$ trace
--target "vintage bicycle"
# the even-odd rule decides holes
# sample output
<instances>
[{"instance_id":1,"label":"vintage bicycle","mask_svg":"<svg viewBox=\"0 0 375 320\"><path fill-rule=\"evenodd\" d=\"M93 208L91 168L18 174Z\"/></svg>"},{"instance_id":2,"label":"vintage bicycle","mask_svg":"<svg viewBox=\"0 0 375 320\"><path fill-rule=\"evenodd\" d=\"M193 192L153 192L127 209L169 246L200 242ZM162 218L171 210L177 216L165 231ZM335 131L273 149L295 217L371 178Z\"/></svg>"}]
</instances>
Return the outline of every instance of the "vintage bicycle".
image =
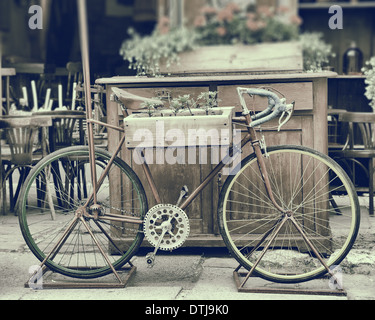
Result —
<instances>
[{"instance_id":1,"label":"vintage bicycle","mask_svg":"<svg viewBox=\"0 0 375 320\"><path fill-rule=\"evenodd\" d=\"M294 104L286 104L286 99L274 91L258 88L237 88L242 108L242 117L232 119L246 132L239 143L231 143L226 156L191 194L182 193L176 204L163 203L147 162L141 163L147 180L156 203L151 209L141 181L132 168L118 156L125 143L124 128L94 120L91 99L86 1L78 0L85 91L88 145L65 148L50 154L38 163L30 172L23 186L18 205L19 222L24 239L32 252L41 262L41 266L69 277L87 279L97 278L113 273L121 283L117 271L131 260L146 238L155 249L146 256L147 263L153 265L158 250L172 251L182 246L188 237L190 229L186 209L213 179L224 169L229 158L240 156L242 151L249 147L251 151L228 176L220 192L217 214L218 226L224 242L230 252L240 265L249 271L247 277L253 274L275 282L292 283L307 281L328 273L346 257L353 245L359 230L360 212L358 198L352 183L341 167L326 155L303 146L278 145L267 147L262 139L258 138L257 127L280 116L279 129L292 117ZM111 153L94 145L94 123L122 133L118 147ZM160 104L160 100L145 99L115 87L113 94L125 117L129 108L138 109L145 103ZM264 111L250 114L244 98L246 94L267 98L268 106Z\"/></svg>"},{"instance_id":2,"label":"vintage bicycle","mask_svg":"<svg viewBox=\"0 0 375 320\"><path fill-rule=\"evenodd\" d=\"M286 123L292 115L294 104L289 104L275 92L266 89L252 88L237 88L243 111L242 116L232 120L246 130L240 144L229 147L227 157L241 156L241 150L250 146L253 152L240 163L234 174L228 176L220 192L217 214L219 229L226 246L232 255L243 267L268 280L287 283L307 281L323 275L345 258L354 243L359 229L360 213L358 199L352 183L341 167L326 155L303 146L278 146L266 147L258 137L256 127L281 116L280 126ZM189 217L184 211L225 166L227 159L223 159L193 192L180 198L177 204L164 203L160 197L147 162L142 164L157 205L150 209L142 183L132 168L118 156L125 140L125 134L113 154L94 146L93 138L89 139L89 145L65 148L47 156L32 169L24 185L19 204L19 220L23 236L30 249L43 265L54 271L70 277L89 279L100 277L117 271L137 253L145 237L155 249L146 256L148 263L153 265L158 250L172 251L182 246L189 235ZM160 100L153 100L133 95L123 89L113 88L113 96L126 116L129 105L138 110L145 103L161 104ZM244 98L245 94L268 98L268 107L260 113L250 114ZM92 110L87 110L88 136L93 136L92 124L97 123L123 133L125 128L106 124L92 119Z\"/></svg>"}]
</instances>

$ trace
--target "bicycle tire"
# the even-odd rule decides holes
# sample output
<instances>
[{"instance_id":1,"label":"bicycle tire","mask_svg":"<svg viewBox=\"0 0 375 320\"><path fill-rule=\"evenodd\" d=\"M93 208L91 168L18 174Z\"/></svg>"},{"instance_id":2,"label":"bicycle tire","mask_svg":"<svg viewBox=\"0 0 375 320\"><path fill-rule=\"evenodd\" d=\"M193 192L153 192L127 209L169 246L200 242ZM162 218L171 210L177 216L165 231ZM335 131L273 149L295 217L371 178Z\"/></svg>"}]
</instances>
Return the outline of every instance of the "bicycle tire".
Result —
<instances>
[{"instance_id":1,"label":"bicycle tire","mask_svg":"<svg viewBox=\"0 0 375 320\"><path fill-rule=\"evenodd\" d=\"M282 222L283 215L271 203L266 191L255 154L251 154L241 162L240 167L235 169L237 173L228 177L220 194L218 206L218 216L219 228L224 241L233 257L247 270L251 270L263 251L266 253L252 272L256 275L273 282L294 283L308 281L323 275L328 272L290 219L286 222L278 233L277 228ZM341 263L352 247L357 236L360 222L360 209L357 195L351 181L343 169L333 160L327 156L314 150L301 146L275 146L268 149L269 158L264 158L275 198L279 205L291 213L330 270ZM330 206L333 199L336 203L335 207ZM271 242L272 238L276 233L275 239ZM269 245L269 250L264 250Z\"/></svg>"},{"instance_id":2,"label":"bicycle tire","mask_svg":"<svg viewBox=\"0 0 375 320\"><path fill-rule=\"evenodd\" d=\"M49 155L39 162L29 174L24 184L19 203L19 223L24 238L29 248L40 261L44 261L49 253L54 252L45 264L51 270L73 278L91 279L105 276L113 271L100 251L82 220L78 220L68 237L55 252L52 249L75 216L76 210L85 203L92 192L88 147L78 146L63 149ZM122 160L116 157L112 166L97 194L98 202L106 212L120 214L126 211L142 219L148 210L147 199L142 185L139 179L132 169ZM128 262L137 251L143 240L142 225L104 221L99 218L98 220L84 219L115 269L118 269ZM96 148L95 153L96 165L99 178L102 171L111 156L107 151ZM114 189L123 191L120 196L114 197L109 195ZM121 189L116 183L122 183Z\"/></svg>"}]
</instances>

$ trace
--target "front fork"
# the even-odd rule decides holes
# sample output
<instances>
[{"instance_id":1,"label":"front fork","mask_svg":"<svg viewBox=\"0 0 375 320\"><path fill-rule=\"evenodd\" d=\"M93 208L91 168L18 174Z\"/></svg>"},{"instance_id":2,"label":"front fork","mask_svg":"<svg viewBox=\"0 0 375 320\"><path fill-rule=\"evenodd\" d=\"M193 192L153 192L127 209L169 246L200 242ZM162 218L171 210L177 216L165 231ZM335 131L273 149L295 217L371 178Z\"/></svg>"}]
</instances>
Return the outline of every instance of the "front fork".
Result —
<instances>
[{"instance_id":1,"label":"front fork","mask_svg":"<svg viewBox=\"0 0 375 320\"><path fill-rule=\"evenodd\" d=\"M254 128L250 126L252 120L249 114L245 115L249 137L250 135L250 140L255 154L257 158L258 167L266 189L268 196L272 203L279 212L283 213L284 216L288 212L280 206L275 199L272 189L267 170L265 162L265 158L262 151L261 143L257 136L256 132Z\"/></svg>"}]
</instances>

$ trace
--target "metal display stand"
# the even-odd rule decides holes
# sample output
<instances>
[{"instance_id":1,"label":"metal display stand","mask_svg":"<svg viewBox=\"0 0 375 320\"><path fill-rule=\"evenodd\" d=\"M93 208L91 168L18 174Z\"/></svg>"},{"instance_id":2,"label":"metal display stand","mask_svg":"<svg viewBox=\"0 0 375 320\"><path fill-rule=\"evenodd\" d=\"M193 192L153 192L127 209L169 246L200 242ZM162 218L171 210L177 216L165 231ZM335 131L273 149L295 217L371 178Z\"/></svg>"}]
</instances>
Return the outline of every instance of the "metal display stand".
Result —
<instances>
[{"instance_id":1,"label":"metal display stand","mask_svg":"<svg viewBox=\"0 0 375 320\"><path fill-rule=\"evenodd\" d=\"M106 254L87 225L83 217L76 216L74 221L81 219L92 239L100 251L104 259L112 270L110 274L93 280L79 279L76 281L69 280L71 277L64 276L49 269L45 264L50 257L59 251L61 245L66 239L70 231L68 227L65 233L38 268L34 272L30 278L25 284L25 287L37 290L40 289L86 289L101 288L105 289L112 288L125 288L132 276L135 274L136 268L130 261L128 263L129 267L124 267L120 269L116 270L109 260ZM79 22L80 42L82 57L84 84L86 110L91 110L91 105L92 101L91 96L90 74L88 29L86 0L77 0L79 16ZM89 139L93 140L93 135L89 134ZM93 118L89 114L89 119ZM92 122L87 124L92 126ZM93 129L88 131L92 133ZM112 279L108 281L109 277Z\"/></svg>"},{"instance_id":2,"label":"metal display stand","mask_svg":"<svg viewBox=\"0 0 375 320\"><path fill-rule=\"evenodd\" d=\"M259 256L252 266L252 268L246 273L239 273L239 269L243 266L239 265L234 272L234 276L237 286L239 292L261 292L266 293L270 288L250 289L244 287L250 277L255 277L254 271L268 250L283 226L289 219L293 224L306 243L308 247L321 264L326 270L326 274L333 282L336 290L306 290L302 289L292 290L284 288L273 290L267 293L281 293L285 294L289 293L293 294L319 294L342 295L346 295L333 271L329 267L318 252L316 248L297 223L292 214L287 213L283 218L281 222L272 235ZM254 250L262 244L274 229L271 229L269 233L258 243ZM245 275L244 281L240 282L240 276Z\"/></svg>"},{"instance_id":3,"label":"metal display stand","mask_svg":"<svg viewBox=\"0 0 375 320\"><path fill-rule=\"evenodd\" d=\"M124 267L114 272L116 273L94 280L78 280L74 282L68 279L68 277L63 276L52 271L45 266L41 270L41 272L35 272L25 284L25 288L30 288L35 290L54 289L120 289L125 288L132 277L135 273L137 268L129 261L128 267ZM108 279L114 275L116 279Z\"/></svg>"},{"instance_id":4,"label":"metal display stand","mask_svg":"<svg viewBox=\"0 0 375 320\"><path fill-rule=\"evenodd\" d=\"M347 292L337 284L337 289L319 289L313 287L320 287L320 284L313 286L308 284L304 289L303 284L298 284L299 288L292 284L283 284L273 283L267 287L265 286L245 286L247 282L250 278L259 278L258 276L250 274L249 272L240 272L241 266L238 266L233 273L234 280L236 284L238 292L247 293L256 293L279 294L289 294L312 295L319 295L334 296L343 297L347 296ZM327 273L326 275L317 279L316 281L322 280L329 281L332 277L332 275ZM311 280L313 281L307 282L310 284L315 280ZM338 281L335 277L333 281Z\"/></svg>"}]
</instances>

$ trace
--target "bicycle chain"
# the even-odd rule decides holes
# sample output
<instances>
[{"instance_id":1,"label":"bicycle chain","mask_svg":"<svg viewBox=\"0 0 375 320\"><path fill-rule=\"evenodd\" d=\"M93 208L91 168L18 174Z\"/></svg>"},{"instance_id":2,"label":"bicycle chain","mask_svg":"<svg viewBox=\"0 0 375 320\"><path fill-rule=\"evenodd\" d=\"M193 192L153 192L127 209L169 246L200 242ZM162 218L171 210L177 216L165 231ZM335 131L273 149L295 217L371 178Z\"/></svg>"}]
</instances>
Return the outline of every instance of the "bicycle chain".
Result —
<instances>
[{"instance_id":1,"label":"bicycle chain","mask_svg":"<svg viewBox=\"0 0 375 320\"><path fill-rule=\"evenodd\" d=\"M106 223L119 230L126 231L130 231L140 233L145 233L143 232L145 231L141 230L119 226L109 222L104 222ZM120 212L127 215L131 216L136 217L136 215L132 213L129 213L127 210L119 208L106 206L103 206L103 208L108 209L112 209ZM101 221L103 222L105 221Z\"/></svg>"},{"instance_id":2,"label":"bicycle chain","mask_svg":"<svg viewBox=\"0 0 375 320\"><path fill-rule=\"evenodd\" d=\"M119 230L124 231L129 231L133 232L142 233L143 235L144 231L142 230L134 229L130 228L122 227L106 221L100 220L101 222L109 225Z\"/></svg>"}]
</instances>

